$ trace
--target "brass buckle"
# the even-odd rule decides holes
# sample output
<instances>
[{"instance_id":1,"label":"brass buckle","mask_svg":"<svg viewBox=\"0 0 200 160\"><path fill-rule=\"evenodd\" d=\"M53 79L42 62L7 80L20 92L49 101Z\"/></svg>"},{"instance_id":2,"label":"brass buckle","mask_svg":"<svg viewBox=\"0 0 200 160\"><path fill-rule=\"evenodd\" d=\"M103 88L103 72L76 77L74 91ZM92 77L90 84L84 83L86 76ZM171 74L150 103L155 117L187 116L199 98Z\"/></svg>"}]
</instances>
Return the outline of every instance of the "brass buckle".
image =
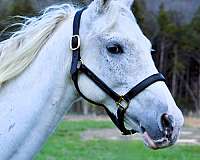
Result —
<instances>
[{"instance_id":1,"label":"brass buckle","mask_svg":"<svg viewBox=\"0 0 200 160\"><path fill-rule=\"evenodd\" d=\"M128 108L129 104L124 98L122 95L117 103L116 101L116 105L119 107L121 107L126 110Z\"/></svg>"},{"instance_id":2,"label":"brass buckle","mask_svg":"<svg viewBox=\"0 0 200 160\"><path fill-rule=\"evenodd\" d=\"M78 35L74 35L71 37L70 44L70 49L73 51L78 49L79 48L80 48L81 41L80 40L80 36ZM75 38L77 38L77 43L78 43L76 47L73 47L72 40Z\"/></svg>"}]
</instances>

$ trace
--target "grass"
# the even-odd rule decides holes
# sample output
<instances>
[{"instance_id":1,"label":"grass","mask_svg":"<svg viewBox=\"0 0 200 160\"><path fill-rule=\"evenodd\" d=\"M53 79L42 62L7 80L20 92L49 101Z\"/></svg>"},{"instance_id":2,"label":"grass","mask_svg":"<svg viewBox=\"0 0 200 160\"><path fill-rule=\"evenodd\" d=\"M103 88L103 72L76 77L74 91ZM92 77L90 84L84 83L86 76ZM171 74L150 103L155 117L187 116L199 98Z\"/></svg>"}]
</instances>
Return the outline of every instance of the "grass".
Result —
<instances>
[{"instance_id":1,"label":"grass","mask_svg":"<svg viewBox=\"0 0 200 160\"><path fill-rule=\"evenodd\" d=\"M36 156L35 160L200 160L200 146L188 145L177 145L168 149L161 150L157 151L153 151L148 149L144 146L142 142L136 141L116 141L100 140L82 141L80 138L80 134L81 132L90 128L110 128L114 127L111 122L105 121L67 121L69 122L63 121L60 125L56 131L53 136L51 136L41 151L38 156Z\"/></svg>"}]
</instances>

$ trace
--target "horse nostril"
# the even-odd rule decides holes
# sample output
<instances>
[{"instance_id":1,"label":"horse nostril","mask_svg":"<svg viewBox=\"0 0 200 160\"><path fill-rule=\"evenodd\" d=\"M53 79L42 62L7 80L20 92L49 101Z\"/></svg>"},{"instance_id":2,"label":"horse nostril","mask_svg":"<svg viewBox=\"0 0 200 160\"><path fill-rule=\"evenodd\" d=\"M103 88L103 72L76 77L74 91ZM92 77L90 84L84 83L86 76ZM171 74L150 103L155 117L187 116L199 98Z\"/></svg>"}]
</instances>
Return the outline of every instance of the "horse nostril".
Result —
<instances>
[{"instance_id":1,"label":"horse nostril","mask_svg":"<svg viewBox=\"0 0 200 160\"><path fill-rule=\"evenodd\" d=\"M173 126L174 123L173 116L167 114L163 114L161 118L161 121L163 129L164 135L168 138L170 138L172 135L174 124Z\"/></svg>"}]
</instances>

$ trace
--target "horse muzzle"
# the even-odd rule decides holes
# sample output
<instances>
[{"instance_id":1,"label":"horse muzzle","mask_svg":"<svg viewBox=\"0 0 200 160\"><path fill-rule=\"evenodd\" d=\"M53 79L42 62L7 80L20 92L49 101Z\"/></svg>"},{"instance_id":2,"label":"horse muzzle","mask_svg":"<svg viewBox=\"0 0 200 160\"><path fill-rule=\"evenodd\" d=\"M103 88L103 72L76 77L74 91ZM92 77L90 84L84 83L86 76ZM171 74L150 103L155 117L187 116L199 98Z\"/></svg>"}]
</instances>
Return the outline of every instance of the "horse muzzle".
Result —
<instances>
[{"instance_id":1,"label":"horse muzzle","mask_svg":"<svg viewBox=\"0 0 200 160\"><path fill-rule=\"evenodd\" d=\"M141 133L144 141L145 145L154 150L168 147L172 145L176 142L178 138L180 133L180 129L176 127L175 120L174 122L173 116L167 114L163 114L161 117L160 124L161 128L159 128L159 134L153 135L152 137L152 133L147 130L140 124Z\"/></svg>"}]
</instances>

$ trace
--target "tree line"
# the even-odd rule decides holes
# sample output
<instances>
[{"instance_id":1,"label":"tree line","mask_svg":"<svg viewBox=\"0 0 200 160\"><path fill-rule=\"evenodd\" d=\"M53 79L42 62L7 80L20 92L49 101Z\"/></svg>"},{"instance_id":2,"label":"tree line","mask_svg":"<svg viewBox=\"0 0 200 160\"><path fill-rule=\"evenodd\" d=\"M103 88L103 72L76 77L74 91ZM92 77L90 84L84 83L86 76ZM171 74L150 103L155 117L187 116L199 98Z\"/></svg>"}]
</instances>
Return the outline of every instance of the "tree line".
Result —
<instances>
[{"instance_id":1,"label":"tree line","mask_svg":"<svg viewBox=\"0 0 200 160\"><path fill-rule=\"evenodd\" d=\"M167 80L167 84L170 90L176 101L184 113L187 114L190 112L200 115L200 7L197 11L189 23L184 23L183 18L181 13L176 11L166 11L164 4L161 3L159 11L157 15L153 15L145 8L145 4L137 1L132 9L139 23L147 37L151 39L153 46L154 52L152 55L159 70L161 72L166 76Z\"/></svg>"},{"instance_id":2,"label":"tree line","mask_svg":"<svg viewBox=\"0 0 200 160\"><path fill-rule=\"evenodd\" d=\"M200 7L189 23L184 23L183 18L181 13L176 11L167 11L162 3L159 10L157 14L151 12L147 9L143 0L137 0L131 9L136 17L137 21L145 34L152 42L154 51L152 51L152 56L159 71L163 73L167 79L167 84L172 94L176 100L181 109L185 114L194 113L200 116ZM27 2L31 0L20 0L22 1L17 1L5 9L0 9L0 31L10 24L18 20L14 18L9 18L10 16L19 15L25 15L32 16L38 14L32 3ZM96 112L96 108L88 109L88 105L84 102L79 102L73 110L86 113L91 112L96 113L102 113L101 109ZM9 37L10 32L14 31L19 28L11 28L1 36L0 40L2 40ZM88 0L80 0L82 4L88 4Z\"/></svg>"}]
</instances>

